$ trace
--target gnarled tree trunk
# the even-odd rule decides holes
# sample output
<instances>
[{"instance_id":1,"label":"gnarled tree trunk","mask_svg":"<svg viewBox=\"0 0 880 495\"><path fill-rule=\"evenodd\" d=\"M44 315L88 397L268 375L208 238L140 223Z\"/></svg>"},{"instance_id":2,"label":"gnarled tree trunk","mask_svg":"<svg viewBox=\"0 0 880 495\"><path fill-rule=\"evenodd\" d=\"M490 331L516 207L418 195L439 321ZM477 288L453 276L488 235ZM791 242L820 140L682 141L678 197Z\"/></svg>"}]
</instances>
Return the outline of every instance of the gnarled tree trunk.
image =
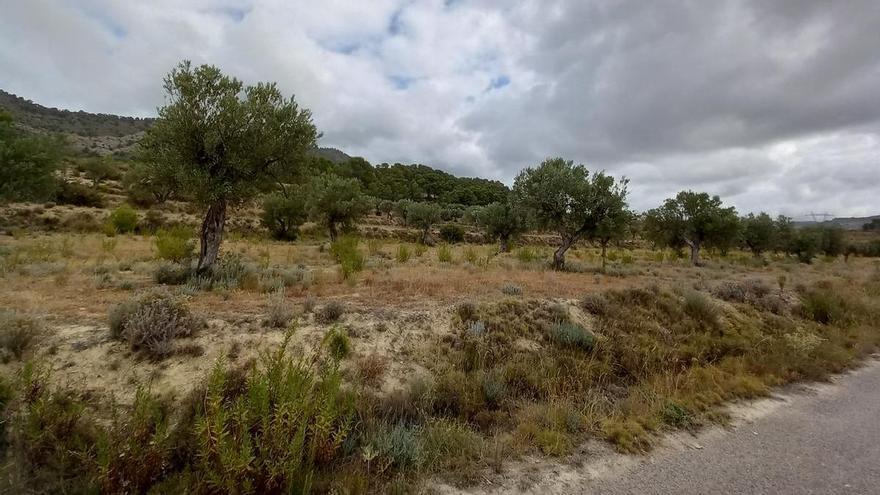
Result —
<instances>
[{"instance_id":1,"label":"gnarled tree trunk","mask_svg":"<svg viewBox=\"0 0 880 495\"><path fill-rule=\"evenodd\" d=\"M509 238L502 235L499 239L499 252L503 253L510 252Z\"/></svg>"},{"instance_id":2,"label":"gnarled tree trunk","mask_svg":"<svg viewBox=\"0 0 880 495\"><path fill-rule=\"evenodd\" d=\"M691 256L690 254L690 259L693 266L701 266L702 264L700 258L700 242L695 240L685 240L685 242L690 248Z\"/></svg>"},{"instance_id":3,"label":"gnarled tree trunk","mask_svg":"<svg viewBox=\"0 0 880 495\"><path fill-rule=\"evenodd\" d=\"M203 273L211 269L218 257L224 229L227 209L227 203L224 198L213 203L209 206L204 220L202 226L200 236L200 253L197 271L199 273Z\"/></svg>"},{"instance_id":4,"label":"gnarled tree trunk","mask_svg":"<svg viewBox=\"0 0 880 495\"><path fill-rule=\"evenodd\" d=\"M566 252L571 246L574 242L575 239L572 237L567 237L563 236L562 241L560 245L554 253L553 258L552 268L556 270L563 270L565 265L565 259L564 257Z\"/></svg>"},{"instance_id":5,"label":"gnarled tree trunk","mask_svg":"<svg viewBox=\"0 0 880 495\"><path fill-rule=\"evenodd\" d=\"M607 244L609 244L605 241L601 241L601 256L602 260L601 269L603 273L604 273L606 269L607 251Z\"/></svg>"}]
</instances>

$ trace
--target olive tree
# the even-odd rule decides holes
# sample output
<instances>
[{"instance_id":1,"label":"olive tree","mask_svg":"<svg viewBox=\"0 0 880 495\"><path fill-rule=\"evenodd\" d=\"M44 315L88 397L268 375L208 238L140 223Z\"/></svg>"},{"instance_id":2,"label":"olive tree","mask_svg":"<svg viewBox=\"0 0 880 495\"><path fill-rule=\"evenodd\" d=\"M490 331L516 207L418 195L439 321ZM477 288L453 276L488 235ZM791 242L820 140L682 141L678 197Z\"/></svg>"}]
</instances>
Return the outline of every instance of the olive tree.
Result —
<instances>
[{"instance_id":1,"label":"olive tree","mask_svg":"<svg viewBox=\"0 0 880 495\"><path fill-rule=\"evenodd\" d=\"M406 215L406 221L407 225L418 228L421 232L420 237L420 242L424 244L431 244L430 230L435 224L441 220L441 209L437 204L426 202L415 202L407 204Z\"/></svg>"},{"instance_id":2,"label":"olive tree","mask_svg":"<svg viewBox=\"0 0 880 495\"><path fill-rule=\"evenodd\" d=\"M773 248L776 238L776 224L772 218L766 213L763 212L757 215L751 213L742 220L743 234L743 241L747 248L752 252L755 257L760 257L762 253Z\"/></svg>"},{"instance_id":3,"label":"olive tree","mask_svg":"<svg viewBox=\"0 0 880 495\"><path fill-rule=\"evenodd\" d=\"M201 244L198 265L199 272L209 270L217 260L222 239L228 209L252 199L257 193L270 189L285 177L292 177L305 160L306 153L313 148L318 135L309 111L299 107L293 97L285 98L274 83L259 83L254 86L245 86L237 79L224 75L217 67L206 65L195 67L185 60L165 77L166 104L159 109L158 119L147 131L142 143L145 159L158 171L172 174L189 195L206 209L200 233Z\"/></svg>"},{"instance_id":4,"label":"olive tree","mask_svg":"<svg viewBox=\"0 0 880 495\"><path fill-rule=\"evenodd\" d=\"M45 200L51 198L58 187L59 182L55 175L59 167L61 151L63 144L59 139L37 136L27 136L14 127L12 116L0 110L0 202Z\"/></svg>"},{"instance_id":5,"label":"olive tree","mask_svg":"<svg viewBox=\"0 0 880 495\"><path fill-rule=\"evenodd\" d=\"M617 209L626 208L627 180L616 181L602 172L591 173L582 165L558 158L544 160L537 168L527 168L518 175L514 184L514 194L517 201L523 206L533 210L538 225L560 235L560 244L553 256L553 268L564 269L564 257L567 250L582 237L591 238L596 235L603 223Z\"/></svg>"},{"instance_id":6,"label":"olive tree","mask_svg":"<svg viewBox=\"0 0 880 495\"><path fill-rule=\"evenodd\" d=\"M287 196L279 193L272 193L263 198L261 222L275 240L296 240L299 233L299 227L307 218L305 199L302 194L291 194Z\"/></svg>"},{"instance_id":7,"label":"olive tree","mask_svg":"<svg viewBox=\"0 0 880 495\"><path fill-rule=\"evenodd\" d=\"M529 227L529 220L526 210L508 200L502 203L498 202L492 203L483 207L474 207L472 214L476 222L484 231L488 239L499 241L499 252L510 252L510 241L527 231Z\"/></svg>"},{"instance_id":8,"label":"olive tree","mask_svg":"<svg viewBox=\"0 0 880 495\"><path fill-rule=\"evenodd\" d=\"M646 224L667 233L665 237L658 240L672 247L682 243L690 248L690 258L693 265L700 265L700 251L702 247L726 247L738 235L739 223L735 207L723 208L721 199L717 196L710 197L707 193L697 193L690 191L682 191L674 198L667 199L661 207L650 210L646 215Z\"/></svg>"},{"instance_id":9,"label":"olive tree","mask_svg":"<svg viewBox=\"0 0 880 495\"><path fill-rule=\"evenodd\" d=\"M608 214L600 221L596 229L589 233L588 238L595 243L599 245L601 249L602 269L605 270L607 259L607 247L613 242L622 240L628 236L632 228L635 221L635 214L627 208L624 198L619 198L622 203L614 206L608 210Z\"/></svg>"},{"instance_id":10,"label":"olive tree","mask_svg":"<svg viewBox=\"0 0 880 495\"><path fill-rule=\"evenodd\" d=\"M369 199L362 193L359 180L351 178L344 178L331 174L323 174L313 179L308 185L309 189L306 202L308 213L313 220L327 228L331 240L336 240L340 231L346 231L351 229L356 221L368 213L371 207Z\"/></svg>"}]
</instances>

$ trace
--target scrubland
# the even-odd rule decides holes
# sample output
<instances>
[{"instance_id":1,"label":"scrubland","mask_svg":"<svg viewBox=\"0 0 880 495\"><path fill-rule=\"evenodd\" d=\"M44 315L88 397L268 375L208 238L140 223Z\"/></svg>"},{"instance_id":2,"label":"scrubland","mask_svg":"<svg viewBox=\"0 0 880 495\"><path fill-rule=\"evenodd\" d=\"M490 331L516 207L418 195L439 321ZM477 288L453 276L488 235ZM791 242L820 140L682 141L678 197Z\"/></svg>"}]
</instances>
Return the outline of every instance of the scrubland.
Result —
<instances>
[{"instance_id":1,"label":"scrubland","mask_svg":"<svg viewBox=\"0 0 880 495\"><path fill-rule=\"evenodd\" d=\"M726 422L725 403L767 395L773 387L798 380L821 380L856 364L880 345L880 264L875 258L822 258L809 265L770 252L761 258L739 251L704 254L705 266L695 267L672 251L651 250L635 241L610 249L608 267L602 271L598 249L580 243L570 252L566 272L547 268L553 248L539 236L527 237L509 253L498 254L496 245L465 243L427 247L414 242L417 235L375 216L361 223L359 237L345 236L332 244L307 230L298 242L271 241L247 228L233 229L225 242L219 267L208 277L190 271L191 234L186 228L117 235L59 227L79 212L67 210L51 230L26 227L55 208L17 205L4 211L30 210L30 221L0 237L0 353L4 489L12 491L138 493L271 493L285 490L344 493L405 493L429 491L436 481L463 487L502 475L505 463L528 455L568 463L582 443L598 438L627 453L647 453L668 431Z\"/></svg>"}]
</instances>

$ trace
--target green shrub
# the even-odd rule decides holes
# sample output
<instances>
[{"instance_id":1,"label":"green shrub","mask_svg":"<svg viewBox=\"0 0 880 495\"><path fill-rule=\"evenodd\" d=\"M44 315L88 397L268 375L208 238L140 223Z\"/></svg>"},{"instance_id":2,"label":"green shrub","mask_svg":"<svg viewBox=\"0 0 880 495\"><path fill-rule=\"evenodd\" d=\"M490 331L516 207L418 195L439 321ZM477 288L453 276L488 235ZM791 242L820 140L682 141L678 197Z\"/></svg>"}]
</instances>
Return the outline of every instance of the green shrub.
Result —
<instances>
[{"instance_id":1,"label":"green shrub","mask_svg":"<svg viewBox=\"0 0 880 495\"><path fill-rule=\"evenodd\" d=\"M135 209L125 203L111 212L110 216L108 218L108 223L116 233L129 233L134 232L138 225L138 215Z\"/></svg>"},{"instance_id":2,"label":"green shrub","mask_svg":"<svg viewBox=\"0 0 880 495\"><path fill-rule=\"evenodd\" d=\"M678 428L683 428L691 426L694 422L694 419L690 411L689 411L684 407L674 402L668 402L663 409L661 413L662 419L665 424Z\"/></svg>"},{"instance_id":3,"label":"green shrub","mask_svg":"<svg viewBox=\"0 0 880 495\"><path fill-rule=\"evenodd\" d=\"M391 427L387 426L380 431L374 440L375 447L380 455L388 459L395 468L399 470L415 469L422 465L424 458L423 446L420 437L420 428L399 423Z\"/></svg>"},{"instance_id":4,"label":"green shrub","mask_svg":"<svg viewBox=\"0 0 880 495\"><path fill-rule=\"evenodd\" d=\"M101 195L97 191L90 187L76 182L61 181L58 189L55 195L55 201L59 204L64 204L85 207L102 208L104 205L104 201Z\"/></svg>"},{"instance_id":5,"label":"green shrub","mask_svg":"<svg viewBox=\"0 0 880 495\"><path fill-rule=\"evenodd\" d=\"M464 240L465 233L463 228L457 225L452 224L448 224L442 226L439 231L440 238L446 242L452 244L458 243Z\"/></svg>"},{"instance_id":6,"label":"green shrub","mask_svg":"<svg viewBox=\"0 0 880 495\"><path fill-rule=\"evenodd\" d=\"M304 194L294 194L289 197L279 194L273 194L264 198L261 219L262 225L267 228L273 239L295 241L299 234L299 226L305 222L307 215Z\"/></svg>"},{"instance_id":7,"label":"green shrub","mask_svg":"<svg viewBox=\"0 0 880 495\"><path fill-rule=\"evenodd\" d=\"M181 262L189 259L193 256L193 252L195 248L195 243L190 230L182 226L178 226L167 230L160 230L156 233L155 246L157 250L157 254L160 259L176 262Z\"/></svg>"},{"instance_id":8,"label":"green shrub","mask_svg":"<svg viewBox=\"0 0 880 495\"><path fill-rule=\"evenodd\" d=\"M593 335L581 326L570 322L562 322L550 326L550 338L552 342L561 347L575 348L587 351L592 350L595 339Z\"/></svg>"},{"instance_id":9,"label":"green shrub","mask_svg":"<svg viewBox=\"0 0 880 495\"><path fill-rule=\"evenodd\" d=\"M816 289L809 291L803 295L801 303L802 313L804 317L821 324L826 325L834 324L837 325L849 323L850 318L847 312L846 303L842 298L830 290L824 289Z\"/></svg>"},{"instance_id":10,"label":"green shrub","mask_svg":"<svg viewBox=\"0 0 880 495\"><path fill-rule=\"evenodd\" d=\"M183 302L165 291L153 291L145 294L134 300L112 308L109 315L109 321L111 328L111 335L128 343L133 351L139 351L153 359L162 359L172 354L174 350L174 339L192 336L198 328L199 324L198 320L192 316Z\"/></svg>"},{"instance_id":11,"label":"green shrub","mask_svg":"<svg viewBox=\"0 0 880 495\"><path fill-rule=\"evenodd\" d=\"M705 324L711 329L720 330L721 326L720 311L718 306L702 293L691 290L685 293L684 298L684 308L685 313L695 320Z\"/></svg>"},{"instance_id":12,"label":"green shrub","mask_svg":"<svg viewBox=\"0 0 880 495\"><path fill-rule=\"evenodd\" d=\"M348 335L342 330L337 327L333 327L325 336L323 342L327 349L331 357L337 360L342 360L350 354L351 350L351 344Z\"/></svg>"},{"instance_id":13,"label":"green shrub","mask_svg":"<svg viewBox=\"0 0 880 495\"><path fill-rule=\"evenodd\" d=\"M19 360L43 337L46 331L41 321L31 316L22 314L11 310L0 310L0 361L7 362L12 358Z\"/></svg>"},{"instance_id":14,"label":"green shrub","mask_svg":"<svg viewBox=\"0 0 880 495\"><path fill-rule=\"evenodd\" d=\"M342 274L344 279L348 279L362 270L364 266L365 258L358 248L359 241L356 236L346 235L338 238L331 243L330 250L331 255L340 263Z\"/></svg>"},{"instance_id":15,"label":"green shrub","mask_svg":"<svg viewBox=\"0 0 880 495\"><path fill-rule=\"evenodd\" d=\"M353 395L342 387L342 378L337 367L333 365L316 370L309 360L290 357L286 353L287 339L277 351L264 355L259 366L255 366L241 379L235 371L217 366L209 379L203 410L197 412L194 422L196 471L195 479L205 486L192 492L267 493L309 493L321 467L330 465L343 454L344 444L352 433L354 416Z\"/></svg>"},{"instance_id":16,"label":"green shrub","mask_svg":"<svg viewBox=\"0 0 880 495\"><path fill-rule=\"evenodd\" d=\"M188 264L175 263L169 262L164 262L159 264L154 272L153 277L154 281L158 284L165 285L182 285L188 282L192 275L193 271Z\"/></svg>"},{"instance_id":17,"label":"green shrub","mask_svg":"<svg viewBox=\"0 0 880 495\"><path fill-rule=\"evenodd\" d=\"M58 389L51 386L48 371L28 363L22 371L18 395L20 403L10 405L8 432L9 451L15 454L15 462L9 466L33 493L97 493L96 474L91 468L95 462L95 447L101 440L100 432L96 424L88 419L83 401L68 388Z\"/></svg>"}]
</instances>

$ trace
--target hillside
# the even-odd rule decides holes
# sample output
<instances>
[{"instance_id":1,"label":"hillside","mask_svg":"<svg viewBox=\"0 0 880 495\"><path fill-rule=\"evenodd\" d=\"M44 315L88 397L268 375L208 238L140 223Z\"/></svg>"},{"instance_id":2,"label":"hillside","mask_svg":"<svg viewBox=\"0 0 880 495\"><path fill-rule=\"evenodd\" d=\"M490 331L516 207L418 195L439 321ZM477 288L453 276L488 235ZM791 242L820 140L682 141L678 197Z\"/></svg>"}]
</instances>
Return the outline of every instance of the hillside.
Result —
<instances>
[{"instance_id":1,"label":"hillside","mask_svg":"<svg viewBox=\"0 0 880 495\"><path fill-rule=\"evenodd\" d=\"M845 230L861 230L863 226L875 219L880 219L880 215L872 215L874 216L860 217L842 217L834 218L830 220L822 222L806 221L801 221L795 222L796 227L803 228L817 226L836 226L844 229Z\"/></svg>"},{"instance_id":2,"label":"hillside","mask_svg":"<svg viewBox=\"0 0 880 495\"><path fill-rule=\"evenodd\" d=\"M151 125L152 119L119 116L108 114L97 114L80 111L72 111L46 107L10 93L0 90L0 108L9 111L20 125L38 131L77 135L84 137L95 137L104 136L121 137L133 135L144 131Z\"/></svg>"}]
</instances>

